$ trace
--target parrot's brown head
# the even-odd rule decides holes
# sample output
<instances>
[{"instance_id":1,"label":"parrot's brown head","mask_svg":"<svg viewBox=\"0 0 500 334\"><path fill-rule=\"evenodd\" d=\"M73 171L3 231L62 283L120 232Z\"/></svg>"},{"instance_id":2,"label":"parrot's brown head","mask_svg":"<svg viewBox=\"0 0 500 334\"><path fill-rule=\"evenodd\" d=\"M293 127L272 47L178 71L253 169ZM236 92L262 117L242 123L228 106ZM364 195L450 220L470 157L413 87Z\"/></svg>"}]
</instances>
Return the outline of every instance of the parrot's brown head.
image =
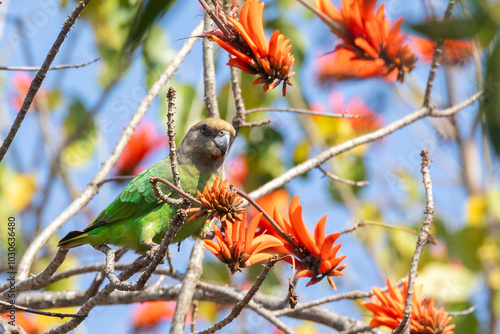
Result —
<instances>
[{"instance_id":1,"label":"parrot's brown head","mask_svg":"<svg viewBox=\"0 0 500 334\"><path fill-rule=\"evenodd\" d=\"M193 125L185 136L178 150L178 161L182 164L187 164L195 166L198 170L211 173L215 173L220 171L231 144L236 134L235 130L232 125L222 119L208 118Z\"/></svg>"}]
</instances>

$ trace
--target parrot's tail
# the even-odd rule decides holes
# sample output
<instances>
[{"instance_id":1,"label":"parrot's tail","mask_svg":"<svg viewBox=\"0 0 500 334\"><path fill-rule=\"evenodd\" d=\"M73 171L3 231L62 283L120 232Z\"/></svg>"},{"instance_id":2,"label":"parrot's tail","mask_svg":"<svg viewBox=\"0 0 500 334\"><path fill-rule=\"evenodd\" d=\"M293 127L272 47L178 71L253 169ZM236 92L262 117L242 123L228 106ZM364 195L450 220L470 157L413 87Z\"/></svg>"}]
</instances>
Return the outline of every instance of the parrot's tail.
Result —
<instances>
[{"instance_id":1,"label":"parrot's tail","mask_svg":"<svg viewBox=\"0 0 500 334\"><path fill-rule=\"evenodd\" d=\"M89 243L81 239L85 239L88 235L88 232L76 231L71 231L63 238L59 241L58 246L58 247L65 248L73 248L87 243Z\"/></svg>"}]
</instances>

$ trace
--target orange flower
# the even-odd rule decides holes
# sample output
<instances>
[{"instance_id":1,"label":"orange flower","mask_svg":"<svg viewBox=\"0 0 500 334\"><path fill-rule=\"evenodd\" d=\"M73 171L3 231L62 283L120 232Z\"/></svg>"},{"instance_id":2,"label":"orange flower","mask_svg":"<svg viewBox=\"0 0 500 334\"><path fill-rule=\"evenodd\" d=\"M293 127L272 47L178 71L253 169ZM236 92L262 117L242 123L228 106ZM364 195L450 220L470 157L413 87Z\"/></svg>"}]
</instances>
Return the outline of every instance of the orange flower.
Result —
<instances>
[{"instance_id":1,"label":"orange flower","mask_svg":"<svg viewBox=\"0 0 500 334\"><path fill-rule=\"evenodd\" d=\"M362 305L372 312L374 316L370 323L371 327L386 326L392 329L396 329L403 318L403 315L408 287L408 280L405 280L403 291L396 285L392 285L390 279L387 279L388 294L377 287L371 287L374 294L369 301L360 302ZM434 305L434 299L426 300L422 295L422 285L415 285L414 289L412 305L412 311L410 323L410 332L413 334L453 334L454 325L448 325L452 318L443 308L436 309Z\"/></svg>"},{"instance_id":2,"label":"orange flower","mask_svg":"<svg viewBox=\"0 0 500 334\"><path fill-rule=\"evenodd\" d=\"M159 301L152 301L139 304L134 310L132 315L133 321L133 326L135 331L138 331L147 329L151 329L159 325L162 320L171 320L173 316L175 308L175 303L171 302Z\"/></svg>"},{"instance_id":3,"label":"orange flower","mask_svg":"<svg viewBox=\"0 0 500 334\"><path fill-rule=\"evenodd\" d=\"M247 0L242 7L239 20L235 18L237 10L235 7L228 16L225 15L221 5L217 1L215 14L223 26L205 34L234 57L226 64L238 68L250 74L255 74L259 76L252 84L263 84L263 91L274 89L283 81L283 96L286 96L287 85L292 85L289 80L296 73L291 71L295 58L290 52L292 46L289 39L285 39L284 35L277 30L272 34L269 44L265 36L262 19L264 4L256 0Z\"/></svg>"},{"instance_id":4,"label":"orange flower","mask_svg":"<svg viewBox=\"0 0 500 334\"><path fill-rule=\"evenodd\" d=\"M358 118L346 119L350 124L352 129L356 132L368 132L373 131L379 129L382 125L382 117L367 106L360 99L352 98L349 102L346 109L350 115L354 115L361 116Z\"/></svg>"},{"instance_id":5,"label":"orange flower","mask_svg":"<svg viewBox=\"0 0 500 334\"><path fill-rule=\"evenodd\" d=\"M474 41L452 40L445 40L443 46L443 52L441 62L446 65L457 65L466 63L473 55L473 51ZM437 43L415 36L410 38L413 41L414 47L418 49L425 62L431 63Z\"/></svg>"},{"instance_id":6,"label":"orange flower","mask_svg":"<svg viewBox=\"0 0 500 334\"><path fill-rule=\"evenodd\" d=\"M217 226L213 225L216 241L212 240L204 240L205 247L213 253L222 262L227 264L232 274L244 268L259 262L265 261L274 255L272 249L283 245L282 241L271 235L260 235L255 238L255 232L262 213L253 218L245 230L246 215L243 215L243 221L234 221L234 224L227 224L223 234Z\"/></svg>"},{"instance_id":7,"label":"orange flower","mask_svg":"<svg viewBox=\"0 0 500 334\"><path fill-rule=\"evenodd\" d=\"M15 89L14 95L12 99L12 104L14 108L18 111L20 110L23 104L25 98L29 90L33 77L25 73L19 73L14 76L13 81L13 85ZM32 104L32 108L36 108L37 106L36 102L46 100L48 97L48 93L45 89L41 88L38 92L34 100L35 104Z\"/></svg>"},{"instance_id":8,"label":"orange flower","mask_svg":"<svg viewBox=\"0 0 500 334\"><path fill-rule=\"evenodd\" d=\"M207 223L215 217L220 220L224 228L228 225L233 224L235 220L241 221L244 208L237 208L243 202L242 198L238 196L235 190L231 189L233 185L227 186L228 180L221 181L217 176L211 187L207 181L203 194L197 189L197 195L204 207L198 208L191 208L187 210L187 213L195 213L189 219L189 221L203 216L208 214Z\"/></svg>"},{"instance_id":9,"label":"orange flower","mask_svg":"<svg viewBox=\"0 0 500 334\"><path fill-rule=\"evenodd\" d=\"M384 62L381 58L374 60L368 60L360 59L354 51L346 49L339 49L334 52L327 54L318 58L316 69L318 79L320 83L325 83L331 81L340 81L354 79L374 77L381 77L388 81L396 81L398 72L394 71L386 75L387 70Z\"/></svg>"},{"instance_id":10,"label":"orange flower","mask_svg":"<svg viewBox=\"0 0 500 334\"><path fill-rule=\"evenodd\" d=\"M168 142L167 138L156 133L154 123L148 123L142 124L135 130L117 162L116 167L117 175L135 175L139 173L137 167L145 157L146 155L167 144Z\"/></svg>"},{"instance_id":11,"label":"orange flower","mask_svg":"<svg viewBox=\"0 0 500 334\"><path fill-rule=\"evenodd\" d=\"M376 0L343 0L343 6L338 11L329 0L314 0L315 7L341 26L341 30L331 31L343 40L335 49L345 49L353 51L355 58L359 60L358 67L365 67L366 73L360 72L362 77L377 76L388 76L397 74L397 79L403 81L405 73L410 72L414 67L416 59L408 44L403 44L407 34L401 34L401 25L404 18L397 19L390 27L390 19L385 20L384 3L376 11ZM365 65L361 65L364 61Z\"/></svg>"},{"instance_id":12,"label":"orange flower","mask_svg":"<svg viewBox=\"0 0 500 334\"><path fill-rule=\"evenodd\" d=\"M312 279L305 285L308 286L317 283L326 277L332 287L336 290L336 286L331 276L343 276L342 270L348 265L337 266L347 256L336 256L342 244L334 244L340 235L340 233L333 233L325 237L325 233L326 215L321 218L316 225L313 238L307 228L302 217L302 206L299 205L299 196L297 195L292 200L289 207L289 219L284 218L278 210L274 211L273 218L283 231L292 238L297 245L297 247L287 242L278 232L273 229L272 225L268 222L267 228L269 232L278 238L283 242L283 246L273 248L280 253L285 254L292 254L297 258L295 261L298 272L296 278L308 277ZM284 260L292 264L294 262L288 258Z\"/></svg>"}]
</instances>

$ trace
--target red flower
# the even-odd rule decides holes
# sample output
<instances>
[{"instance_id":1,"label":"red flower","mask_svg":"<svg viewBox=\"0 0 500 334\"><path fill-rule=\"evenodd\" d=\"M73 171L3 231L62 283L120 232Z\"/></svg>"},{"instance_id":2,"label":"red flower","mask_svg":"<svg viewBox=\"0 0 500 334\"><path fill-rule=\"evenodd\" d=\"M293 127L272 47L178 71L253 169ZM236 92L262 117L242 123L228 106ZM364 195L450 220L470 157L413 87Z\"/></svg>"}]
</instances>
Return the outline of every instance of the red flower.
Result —
<instances>
[{"instance_id":1,"label":"red flower","mask_svg":"<svg viewBox=\"0 0 500 334\"><path fill-rule=\"evenodd\" d=\"M387 279L388 294L377 287L372 288L374 294L369 301L360 302L362 305L372 312L374 316L370 323L371 327L386 326L392 329L396 329L403 318L403 314L405 305L408 288L408 280L405 280L403 291L396 285L392 285L390 279ZM410 332L413 334L453 334L454 325L448 325L452 318L443 308L436 309L434 305L434 299L426 300L422 295L422 285L415 285L414 289L412 305L412 311L410 323Z\"/></svg>"},{"instance_id":2,"label":"red flower","mask_svg":"<svg viewBox=\"0 0 500 334\"><path fill-rule=\"evenodd\" d=\"M343 6L338 11L329 0L314 0L315 7L341 26L341 30L331 31L343 40L335 49L337 50L343 49L352 50L354 57L349 60L360 60L356 66L365 70L360 72L361 77L380 76L397 75L398 80L403 81L405 73L410 72L414 67L416 59L408 44L403 44L407 34L401 34L401 25L404 18L397 19L390 27L390 20L385 18L383 4L376 11L376 0L343 0ZM361 65L364 61L365 65Z\"/></svg>"},{"instance_id":3,"label":"red flower","mask_svg":"<svg viewBox=\"0 0 500 334\"><path fill-rule=\"evenodd\" d=\"M138 305L134 310L132 315L133 321L133 326L135 331L154 328L163 320L171 320L173 316L175 308L175 303L171 302L161 301L154 301L150 302L146 302Z\"/></svg>"},{"instance_id":4,"label":"red flower","mask_svg":"<svg viewBox=\"0 0 500 334\"><path fill-rule=\"evenodd\" d=\"M134 175L138 174L136 168L146 156L148 154L169 143L166 137L158 134L153 123L146 123L140 125L134 132L118 160L116 165L117 175Z\"/></svg>"},{"instance_id":5,"label":"red flower","mask_svg":"<svg viewBox=\"0 0 500 334\"><path fill-rule=\"evenodd\" d=\"M245 230L246 215L243 215L243 221L234 221L234 224L227 224L223 234L217 226L213 225L216 241L212 240L204 240L206 248L212 252L220 261L227 264L232 274L244 268L259 262L266 261L275 254L271 249L284 245L279 239L271 235L260 235L255 238L255 232L262 213L253 218Z\"/></svg>"},{"instance_id":6,"label":"red flower","mask_svg":"<svg viewBox=\"0 0 500 334\"><path fill-rule=\"evenodd\" d=\"M316 225L314 232L314 238L309 232L302 218L302 206L299 205L299 196L297 195L292 200L289 207L289 219L284 218L278 210L274 211L273 218L282 230L293 239L297 246L288 243L272 226L268 221L267 230L283 242L283 246L273 248L281 254L293 254L296 258L295 263L298 270L296 277L308 277L312 279L305 285L308 286L317 283L326 277L332 287L336 290L336 286L331 276L343 276L342 270L348 265L338 266L346 256L336 256L342 244L334 244L340 235L340 233L333 233L325 237L325 233L326 215L321 218ZM289 257L284 260L292 264L293 262Z\"/></svg>"},{"instance_id":7,"label":"red flower","mask_svg":"<svg viewBox=\"0 0 500 334\"><path fill-rule=\"evenodd\" d=\"M221 47L235 57L229 60L228 65L238 68L250 74L255 74L259 76L252 84L263 84L264 92L276 88L283 80L283 96L286 96L286 85L292 85L289 80L295 73L291 69L295 60L290 51L292 46L286 38L277 30L272 34L269 44L265 36L262 19L264 3L260 3L256 0L247 0L243 5L240 14L240 18L236 19L237 8L233 9L229 16L225 15L221 5L217 1L215 14L223 26L207 33L206 36L212 39Z\"/></svg>"},{"instance_id":8,"label":"red flower","mask_svg":"<svg viewBox=\"0 0 500 334\"><path fill-rule=\"evenodd\" d=\"M376 77L380 77L388 81L397 81L397 71L392 71L391 73L387 74L384 61L381 59L370 60L360 59L354 51L346 49L339 49L334 52L327 54L318 58L316 70L318 79L320 83L325 83L331 81L340 81L354 79Z\"/></svg>"},{"instance_id":9,"label":"red flower","mask_svg":"<svg viewBox=\"0 0 500 334\"><path fill-rule=\"evenodd\" d=\"M21 109L22 105L27 94L33 78L29 75L25 73L19 73L14 76L13 81L13 85L15 89L14 95L12 99L12 104L14 108L18 111ZM46 99L48 94L47 91L41 88L38 92L32 105L36 108L36 102L42 97Z\"/></svg>"},{"instance_id":10,"label":"red flower","mask_svg":"<svg viewBox=\"0 0 500 334\"><path fill-rule=\"evenodd\" d=\"M465 64L473 55L474 40L467 41L459 40L445 40L443 46L443 52L441 62L446 65L452 65ZM410 38L412 39L414 45L419 51L424 61L428 63L431 63L437 43L415 36Z\"/></svg>"}]
</instances>

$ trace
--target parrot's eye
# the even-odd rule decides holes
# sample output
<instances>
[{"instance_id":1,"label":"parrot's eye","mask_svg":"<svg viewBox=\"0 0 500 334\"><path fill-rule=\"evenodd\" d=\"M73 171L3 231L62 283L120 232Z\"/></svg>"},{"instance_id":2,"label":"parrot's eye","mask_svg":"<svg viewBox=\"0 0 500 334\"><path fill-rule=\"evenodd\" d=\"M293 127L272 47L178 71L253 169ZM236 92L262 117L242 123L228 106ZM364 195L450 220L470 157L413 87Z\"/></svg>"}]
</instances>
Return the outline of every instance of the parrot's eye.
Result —
<instances>
[{"instance_id":1,"label":"parrot's eye","mask_svg":"<svg viewBox=\"0 0 500 334\"><path fill-rule=\"evenodd\" d=\"M202 133L205 133L207 130L207 126L205 125L203 125L200 130L201 130Z\"/></svg>"},{"instance_id":2,"label":"parrot's eye","mask_svg":"<svg viewBox=\"0 0 500 334\"><path fill-rule=\"evenodd\" d=\"M224 136L225 134L223 130L220 130L218 134L220 136Z\"/></svg>"}]
</instances>

